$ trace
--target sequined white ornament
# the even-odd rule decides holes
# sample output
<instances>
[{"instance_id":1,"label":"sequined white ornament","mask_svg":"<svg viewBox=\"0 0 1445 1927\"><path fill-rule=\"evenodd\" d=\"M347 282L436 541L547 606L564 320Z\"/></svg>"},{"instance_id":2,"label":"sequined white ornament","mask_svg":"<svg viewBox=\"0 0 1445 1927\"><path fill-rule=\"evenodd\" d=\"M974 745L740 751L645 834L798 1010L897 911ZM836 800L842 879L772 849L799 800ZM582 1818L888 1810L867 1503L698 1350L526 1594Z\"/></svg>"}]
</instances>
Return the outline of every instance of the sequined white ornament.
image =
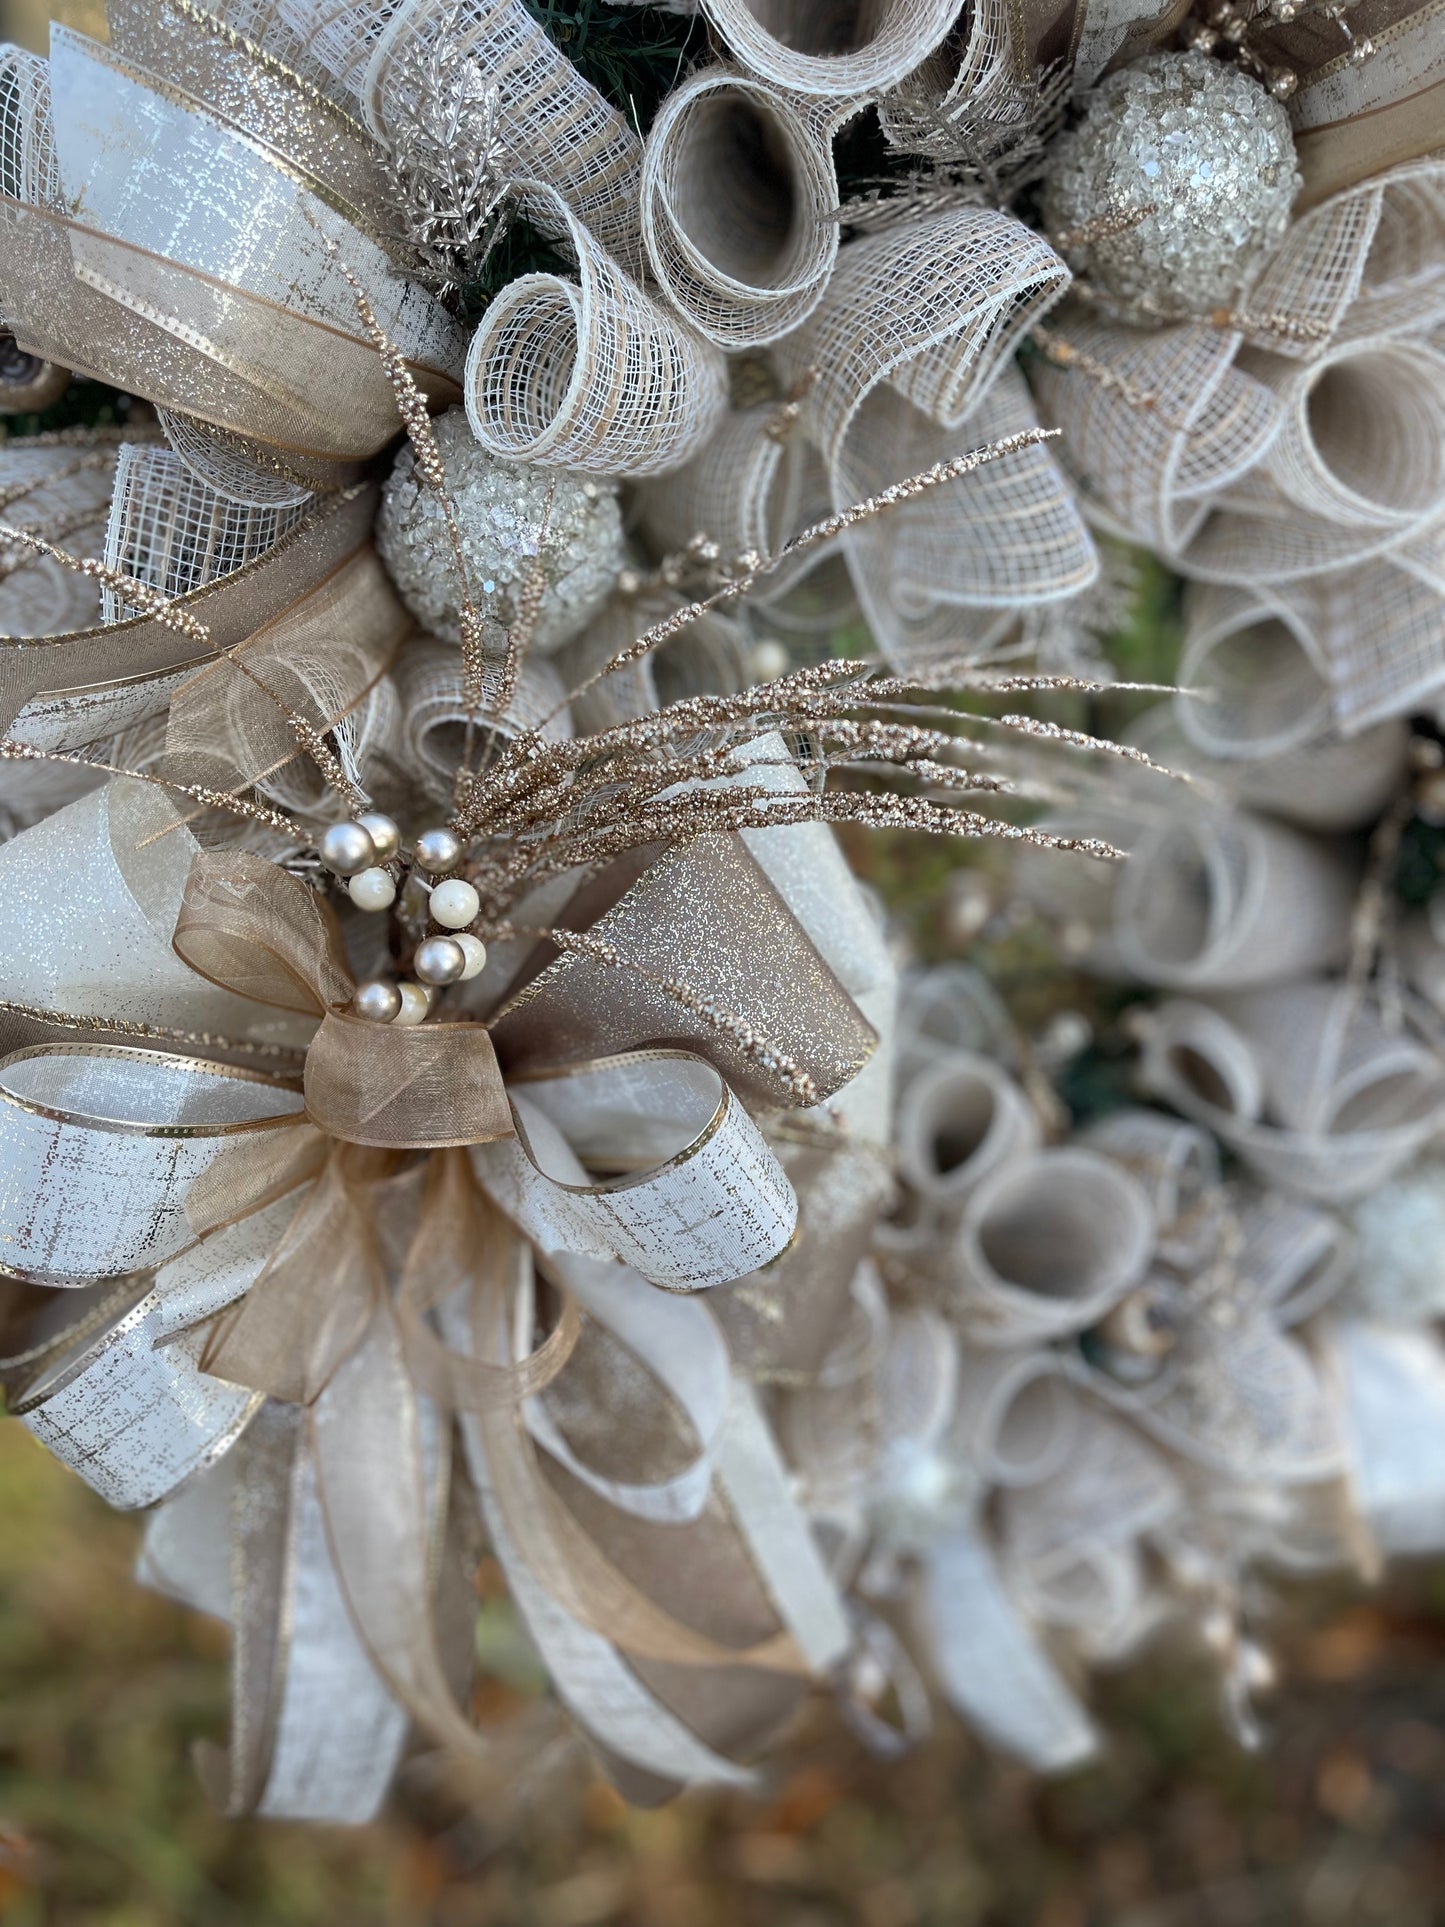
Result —
<instances>
[{"instance_id":1,"label":"sequined white ornament","mask_svg":"<svg viewBox=\"0 0 1445 1927\"><path fill-rule=\"evenodd\" d=\"M1126 303L1150 303L1170 314L1204 316L1232 302L1288 228L1291 206L1301 184L1287 112L1254 78L1200 52L1151 54L1107 77L1092 93L1083 123L1053 146L1044 192L1044 220L1073 268ZM1114 232L1100 232L1113 218L1148 208L1153 211Z\"/></svg>"},{"instance_id":2,"label":"sequined white ornament","mask_svg":"<svg viewBox=\"0 0 1445 1927\"><path fill-rule=\"evenodd\" d=\"M475 596L508 621L541 550L544 588L532 646L546 653L573 637L596 615L611 593L623 559L620 515L614 483L499 461L474 440L464 410L452 409L433 423ZM422 626L444 640L459 640L460 586L442 504L436 493L419 480L410 444L400 454L384 488L376 529L377 547L404 602Z\"/></svg>"}]
</instances>

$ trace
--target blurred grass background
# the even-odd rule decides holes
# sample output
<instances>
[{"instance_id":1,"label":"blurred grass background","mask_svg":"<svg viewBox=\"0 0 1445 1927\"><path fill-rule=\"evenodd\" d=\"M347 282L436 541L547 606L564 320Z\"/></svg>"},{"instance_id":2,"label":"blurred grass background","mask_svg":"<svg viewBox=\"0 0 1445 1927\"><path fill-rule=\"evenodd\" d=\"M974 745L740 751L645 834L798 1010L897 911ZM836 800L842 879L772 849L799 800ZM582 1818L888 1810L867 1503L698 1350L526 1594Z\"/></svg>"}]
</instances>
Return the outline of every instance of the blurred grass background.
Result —
<instances>
[{"instance_id":1,"label":"blurred grass background","mask_svg":"<svg viewBox=\"0 0 1445 1927\"><path fill-rule=\"evenodd\" d=\"M111 1513L11 1421L0 1422L0 1439L0 1919L19 1927L615 1927L1214 1927L1431 1927L1445 1919L1445 1567L1398 1574L1379 1597L1340 1586L1283 1600L1273 1643L1283 1670L1266 1751L1243 1754L1223 1730L1203 1656L1179 1644L1100 1684L1093 1699L1111 1739L1099 1764L1050 1784L987 1754L950 1720L911 1757L892 1765L870 1760L822 1703L811 1708L751 1799L695 1793L656 1813L631 1813L595 1778L536 1685L484 1685L477 1707L498 1743L494 1783L450 1789L425 1758L412 1763L381 1822L356 1832L222 1820L209 1811L188 1761L191 1741L225 1732L224 1635L131 1583L136 1523ZM505 1612L483 1601L489 1641L505 1639Z\"/></svg>"}]
</instances>

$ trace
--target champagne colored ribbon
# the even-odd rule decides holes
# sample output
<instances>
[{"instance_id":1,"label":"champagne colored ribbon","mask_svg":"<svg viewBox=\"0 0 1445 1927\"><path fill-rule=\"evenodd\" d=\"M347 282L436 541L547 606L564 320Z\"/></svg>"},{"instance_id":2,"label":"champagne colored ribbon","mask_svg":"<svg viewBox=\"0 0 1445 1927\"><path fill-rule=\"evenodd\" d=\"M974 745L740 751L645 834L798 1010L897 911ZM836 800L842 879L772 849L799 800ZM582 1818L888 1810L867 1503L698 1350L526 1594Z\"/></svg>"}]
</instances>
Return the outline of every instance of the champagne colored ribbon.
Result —
<instances>
[{"instance_id":1,"label":"champagne colored ribbon","mask_svg":"<svg viewBox=\"0 0 1445 1927\"><path fill-rule=\"evenodd\" d=\"M334 918L317 893L266 859L242 851L199 855L193 863L173 940L178 955L200 976L261 1003L320 1017L321 1024L307 1052L305 1086L308 1117L330 1136L354 1144L399 1149L431 1149L483 1141L511 1132L512 1124L490 1035L482 1026L468 1023L407 1028L370 1025L346 1012L355 987Z\"/></svg>"},{"instance_id":2,"label":"champagne colored ribbon","mask_svg":"<svg viewBox=\"0 0 1445 1927\"><path fill-rule=\"evenodd\" d=\"M1304 19L1273 29L1269 43L1302 78L1290 105L1297 152L1305 183L1300 203L1308 208L1340 189L1380 173L1391 166L1438 150L1441 144L1442 103L1445 99L1445 7L1435 0L1366 0L1352 29L1357 39L1368 38L1375 48L1368 60L1357 65L1341 49L1331 21Z\"/></svg>"},{"instance_id":3,"label":"champagne colored ribbon","mask_svg":"<svg viewBox=\"0 0 1445 1927\"><path fill-rule=\"evenodd\" d=\"M353 459L371 454L395 434L395 403L380 361L357 316L354 296L327 244L362 278L383 325L438 406L454 400L462 337L437 302L398 275L381 249L331 203L319 184L170 83L58 27L52 37L49 103L43 72L31 79L25 145L33 158L27 178L1 183L0 222L9 244L3 291L21 338L54 351L64 362L244 436L311 457ZM214 176L227 182L224 197L201 192ZM172 190L156 190L157 172Z\"/></svg>"},{"instance_id":4,"label":"champagne colored ribbon","mask_svg":"<svg viewBox=\"0 0 1445 1927\"><path fill-rule=\"evenodd\" d=\"M289 622L306 623L309 598L365 546L376 507L376 489L358 485L323 502L265 552L243 566L178 598L172 615L193 617L206 626L210 647L149 615L26 639L0 638L0 724L19 740L36 741L49 748L73 749L93 741L97 732L96 705L124 698L127 720L138 720L162 709L180 674L208 662L213 650L232 650L263 627L284 635Z\"/></svg>"},{"instance_id":5,"label":"champagne colored ribbon","mask_svg":"<svg viewBox=\"0 0 1445 1927\"><path fill-rule=\"evenodd\" d=\"M550 947L533 960L494 1020L494 1037L503 1066L535 1072L635 1048L679 1045L708 1059L747 1102L767 1107L792 1107L801 1101L789 1075L665 993L655 979L680 979L694 996L743 1018L770 1048L806 1069L820 1097L830 1097L862 1070L876 1048L877 1036L740 836L709 835L647 863L638 880L615 901L617 871L582 889L554 922L614 948L637 969L614 969L575 951L546 962Z\"/></svg>"}]
</instances>

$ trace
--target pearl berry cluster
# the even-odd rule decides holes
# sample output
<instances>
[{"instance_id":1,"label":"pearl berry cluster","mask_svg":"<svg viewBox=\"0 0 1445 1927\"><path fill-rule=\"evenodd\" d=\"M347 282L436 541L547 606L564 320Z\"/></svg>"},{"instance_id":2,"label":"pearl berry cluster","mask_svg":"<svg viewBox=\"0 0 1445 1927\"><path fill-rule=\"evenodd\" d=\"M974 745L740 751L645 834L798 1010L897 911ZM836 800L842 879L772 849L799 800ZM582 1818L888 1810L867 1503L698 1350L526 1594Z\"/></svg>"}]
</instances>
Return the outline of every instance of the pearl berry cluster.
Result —
<instances>
[{"instance_id":1,"label":"pearl berry cluster","mask_svg":"<svg viewBox=\"0 0 1445 1927\"><path fill-rule=\"evenodd\" d=\"M415 949L412 965L416 981L371 980L358 986L350 1009L366 1021L407 1026L421 1023L430 1011L434 993L449 984L470 981L482 973L487 955L484 943L467 928L479 914L480 900L476 889L462 878L445 874L461 863L464 845L451 829L439 826L420 833L410 853L414 876L426 891L429 920L441 930L425 935ZM362 911L387 911L397 899L404 854L398 825L382 812L368 811L330 827L321 839L320 856L326 868L345 881L349 897ZM432 879L429 887L418 872Z\"/></svg>"}]
</instances>

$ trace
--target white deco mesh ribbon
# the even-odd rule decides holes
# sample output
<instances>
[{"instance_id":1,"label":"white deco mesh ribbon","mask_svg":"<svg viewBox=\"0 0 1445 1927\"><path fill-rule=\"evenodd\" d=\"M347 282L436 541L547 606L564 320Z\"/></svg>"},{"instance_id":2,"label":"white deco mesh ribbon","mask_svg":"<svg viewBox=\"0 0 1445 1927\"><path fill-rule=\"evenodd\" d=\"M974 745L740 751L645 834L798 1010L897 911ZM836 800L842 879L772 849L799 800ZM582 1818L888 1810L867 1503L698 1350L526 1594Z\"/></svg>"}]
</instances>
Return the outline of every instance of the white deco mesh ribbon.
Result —
<instances>
[{"instance_id":1,"label":"white deco mesh ribbon","mask_svg":"<svg viewBox=\"0 0 1445 1927\"><path fill-rule=\"evenodd\" d=\"M250 508L274 510L279 514L312 501L314 493L299 476L291 474L283 461L258 446L253 447L178 410L157 409L160 425L170 447L198 482L210 488L222 500Z\"/></svg>"},{"instance_id":2,"label":"white deco mesh ribbon","mask_svg":"<svg viewBox=\"0 0 1445 1927\"><path fill-rule=\"evenodd\" d=\"M9 440L0 446L0 518L75 554L93 556L101 554L117 459L116 444L108 438L91 442L44 438ZM10 541L0 542L0 636L28 637L82 629L96 622L101 599L94 583L58 562Z\"/></svg>"},{"instance_id":3,"label":"white deco mesh ribbon","mask_svg":"<svg viewBox=\"0 0 1445 1927\"><path fill-rule=\"evenodd\" d=\"M1006 0L973 0L956 19L948 38L884 95L877 108L891 147L942 161L969 161L991 140L1027 125L1034 89L1024 80L1023 64L1016 54Z\"/></svg>"},{"instance_id":4,"label":"white deco mesh ribbon","mask_svg":"<svg viewBox=\"0 0 1445 1927\"><path fill-rule=\"evenodd\" d=\"M109 568L132 577L172 599L247 564L273 546L304 515L304 505L251 505L228 500L194 475L179 455L168 447L126 443L120 447L102 560ZM103 620L111 623L136 613L114 589L102 591Z\"/></svg>"},{"instance_id":5,"label":"white deco mesh ribbon","mask_svg":"<svg viewBox=\"0 0 1445 1927\"><path fill-rule=\"evenodd\" d=\"M1019 1086L991 1059L962 1051L942 1056L906 1084L899 1096L895 1129L895 1151L899 1175L935 1212L948 1213L961 1208L968 1195L994 1170L1037 1145L1038 1120Z\"/></svg>"},{"instance_id":6,"label":"white deco mesh ribbon","mask_svg":"<svg viewBox=\"0 0 1445 1927\"><path fill-rule=\"evenodd\" d=\"M1445 161L1424 160L1405 163L1343 191L1296 220L1249 289L1242 331L1260 347L1291 358L1313 359L1338 340L1357 341L1426 331L1445 315Z\"/></svg>"},{"instance_id":7,"label":"white deco mesh ribbon","mask_svg":"<svg viewBox=\"0 0 1445 1927\"><path fill-rule=\"evenodd\" d=\"M1216 791L1244 808L1268 813L1304 830L1337 834L1361 829L1375 822L1398 790L1406 769L1410 731L1398 718L1373 724L1357 735L1307 734L1291 727L1285 715L1284 687L1303 693L1304 673L1269 613L1241 592L1209 587L1186 599L1186 638L1220 632L1222 648L1204 649L1202 666L1189 680L1188 692L1143 712L1121 735L1169 769L1191 775L1206 796ZM1251 620L1260 628L1259 701L1267 731L1259 736L1252 729L1250 638ZM1223 685L1226 700L1218 702L1213 693Z\"/></svg>"},{"instance_id":8,"label":"white deco mesh ribbon","mask_svg":"<svg viewBox=\"0 0 1445 1927\"><path fill-rule=\"evenodd\" d=\"M1284 703L1286 682L1302 687L1308 673L1301 664L1287 661L1284 630L1327 689L1330 709L1338 729L1351 735L1384 717L1405 715L1436 695L1445 681L1445 626L1440 613L1445 586L1445 521L1437 521L1375 558L1347 567L1278 580L1252 577L1247 586L1196 585L1186 600L1186 662L1197 664L1209 688L1221 667L1248 679L1258 640L1265 669L1276 666L1280 677L1279 704ZM1237 706L1232 719L1249 728L1248 711ZM1221 644L1225 651L1222 665L1216 658ZM1277 708L1272 689L1269 713Z\"/></svg>"},{"instance_id":9,"label":"white deco mesh ribbon","mask_svg":"<svg viewBox=\"0 0 1445 1927\"><path fill-rule=\"evenodd\" d=\"M706 338L729 350L761 346L799 326L822 299L838 255L837 182L830 146L837 110L788 98L754 78L711 67L689 78L666 98L647 137L641 182L643 239L654 275L675 305Z\"/></svg>"},{"instance_id":10,"label":"white deco mesh ribbon","mask_svg":"<svg viewBox=\"0 0 1445 1927\"><path fill-rule=\"evenodd\" d=\"M1357 1004L1341 987L1328 983L1299 983L1237 994L1214 1006L1172 999L1152 1013L1141 1073L1147 1089L1215 1132L1263 1181L1289 1192L1325 1200L1360 1198L1406 1163L1445 1123L1445 1076L1435 1055L1407 1032L1389 1031L1374 1012Z\"/></svg>"},{"instance_id":11,"label":"white deco mesh ribbon","mask_svg":"<svg viewBox=\"0 0 1445 1927\"><path fill-rule=\"evenodd\" d=\"M776 555L790 536L831 510L828 480L816 453L801 434L780 434L774 404L728 412L715 433L687 464L655 482L642 482L637 491L638 522L661 552L681 550L700 532L718 543L723 558L729 561L746 554ZM750 609L776 613L779 601L804 578L814 581L828 569L827 550L811 553L771 573L749 599Z\"/></svg>"},{"instance_id":12,"label":"white deco mesh ribbon","mask_svg":"<svg viewBox=\"0 0 1445 1927\"><path fill-rule=\"evenodd\" d=\"M1077 1134L1079 1142L1103 1152L1130 1171L1145 1186L1158 1230L1157 1256L1185 1267L1201 1258L1200 1240L1212 1238L1214 1227L1206 1208L1220 1181L1219 1155L1214 1139L1200 1127L1143 1107L1122 1106L1093 1121Z\"/></svg>"},{"instance_id":13,"label":"white deco mesh ribbon","mask_svg":"<svg viewBox=\"0 0 1445 1927\"><path fill-rule=\"evenodd\" d=\"M780 1166L726 1081L705 1061L676 1051L645 1051L584 1066L565 1075L509 1085L518 1135L472 1148L473 1162L485 1187L543 1251L622 1258L654 1283L676 1291L698 1290L752 1273L786 1248L797 1221L797 1200ZM576 1163L621 1167L624 1175L576 1182Z\"/></svg>"},{"instance_id":14,"label":"white deco mesh ribbon","mask_svg":"<svg viewBox=\"0 0 1445 1927\"><path fill-rule=\"evenodd\" d=\"M1265 817L1198 806L1165 814L1143 831L1119 877L1113 901L1113 949L1125 971L1146 983L1213 990L1280 981L1342 964L1348 952L1357 870L1348 854Z\"/></svg>"},{"instance_id":15,"label":"white deco mesh ribbon","mask_svg":"<svg viewBox=\"0 0 1445 1927\"><path fill-rule=\"evenodd\" d=\"M1108 529L1172 555L1183 549L1208 515L1213 497L1260 460L1279 428L1280 409L1269 388L1234 365L1240 337L1194 323L1139 331L1072 307L1058 329L1068 343L1108 375L1107 380L1078 366L1065 369L1040 356L1030 366L1042 419L1063 431L1063 457L1079 488L1086 509Z\"/></svg>"},{"instance_id":16,"label":"white deco mesh ribbon","mask_svg":"<svg viewBox=\"0 0 1445 1927\"><path fill-rule=\"evenodd\" d=\"M1017 1349L984 1349L963 1347L958 1363L957 1396L951 1430L952 1442L987 1488L1029 1487L1055 1476L1066 1464L1077 1443L1082 1404L1068 1381L1068 1368L1062 1354L1044 1345Z\"/></svg>"},{"instance_id":17,"label":"white deco mesh ribbon","mask_svg":"<svg viewBox=\"0 0 1445 1927\"><path fill-rule=\"evenodd\" d=\"M465 390L468 420L482 445L500 458L609 474L647 475L678 466L699 449L721 420L726 404L725 364L720 353L683 322L675 320L612 261L551 186L535 182L519 184L516 204L541 231L566 246L577 263L577 282L553 274L531 273L509 283L490 303L467 356Z\"/></svg>"},{"instance_id":18,"label":"white deco mesh ribbon","mask_svg":"<svg viewBox=\"0 0 1445 1927\"><path fill-rule=\"evenodd\" d=\"M1185 1459L1229 1480L1258 1485L1309 1483L1330 1477L1340 1469L1341 1451L1335 1411L1309 1352L1281 1331L1268 1311L1248 1302L1230 1304L1222 1316L1211 1316L1211 1306L1198 1304L1185 1285L1161 1292L1170 1302L1176 1340L1157 1379L1136 1390L1115 1383L1104 1373L1078 1367L1093 1391L1114 1404L1147 1433Z\"/></svg>"},{"instance_id":19,"label":"white deco mesh ribbon","mask_svg":"<svg viewBox=\"0 0 1445 1927\"><path fill-rule=\"evenodd\" d=\"M1353 1244L1343 1224L1327 1210L1267 1190L1249 1201L1239 1213L1241 1245L1238 1267L1282 1330L1300 1325L1333 1302L1349 1280L1354 1258Z\"/></svg>"},{"instance_id":20,"label":"white deco mesh ribbon","mask_svg":"<svg viewBox=\"0 0 1445 1927\"><path fill-rule=\"evenodd\" d=\"M1070 275L1059 257L1039 234L996 210L965 207L903 229L861 238L842 249L822 307L777 352L792 378L816 369L816 379L802 409L805 426L830 468L840 461L854 417L873 388L886 379L944 426L957 427L987 392L1030 327L1064 293Z\"/></svg>"},{"instance_id":21,"label":"white deco mesh ribbon","mask_svg":"<svg viewBox=\"0 0 1445 1927\"><path fill-rule=\"evenodd\" d=\"M1068 1393L1080 1406L1069 1457L1054 1475L1037 1483L1004 1491L999 1498L999 1522L1004 1568L1012 1591L1029 1613L1041 1623L1068 1630L1087 1651L1122 1652L1135 1643L1147 1614L1144 1573L1137 1542L1180 1511L1185 1500L1181 1483L1162 1454L1134 1429L1069 1387Z\"/></svg>"},{"instance_id":22,"label":"white deco mesh ribbon","mask_svg":"<svg viewBox=\"0 0 1445 1927\"><path fill-rule=\"evenodd\" d=\"M783 90L835 99L856 97L886 88L902 79L945 39L957 13L953 0L872 0L863 8L841 10L830 0L702 0L702 9L741 64Z\"/></svg>"},{"instance_id":23,"label":"white deco mesh ribbon","mask_svg":"<svg viewBox=\"0 0 1445 1927\"><path fill-rule=\"evenodd\" d=\"M748 636L740 621L710 612L698 618L673 639L626 667L609 674L573 700L570 710L579 729L597 732L642 716L672 702L711 693L733 694L747 685ZM564 646L551 660L564 688L578 688L639 638L645 629L683 606L680 594L648 590L634 598L614 597L576 640ZM675 477L658 486L663 492L674 487Z\"/></svg>"},{"instance_id":24,"label":"white deco mesh ribbon","mask_svg":"<svg viewBox=\"0 0 1445 1927\"><path fill-rule=\"evenodd\" d=\"M1142 1278L1153 1247L1155 1226L1146 1192L1121 1166L1085 1147L1065 1147L1032 1152L1000 1166L972 1192L946 1257L948 1298L968 1338L979 1346L1008 1348L1081 1331L1095 1323Z\"/></svg>"},{"instance_id":25,"label":"white deco mesh ribbon","mask_svg":"<svg viewBox=\"0 0 1445 1927\"><path fill-rule=\"evenodd\" d=\"M518 0L416 0L222 0L217 9L234 29L292 64L297 63L343 106L361 114L370 133L385 141L416 103L395 98L405 51L427 50L447 62L473 62L482 83L477 96L495 89L499 110L497 131L508 176L539 179L558 189L606 250L635 268L640 260L637 215L641 143L631 124L590 85Z\"/></svg>"},{"instance_id":26,"label":"white deco mesh ribbon","mask_svg":"<svg viewBox=\"0 0 1445 1927\"><path fill-rule=\"evenodd\" d=\"M1094 582L1099 568L1094 545L1064 476L1047 446L1028 446L849 532L846 551L858 599L888 658L898 667L983 654L1010 635L1019 610L1066 600ZM983 444L1036 426L1027 386L1016 368L1007 367L961 429L941 427L887 383L873 390L854 418L836 474L835 494L863 500L905 475L922 472L972 443Z\"/></svg>"},{"instance_id":27,"label":"white deco mesh ribbon","mask_svg":"<svg viewBox=\"0 0 1445 1927\"><path fill-rule=\"evenodd\" d=\"M1216 516L1195 535L1181 561L1186 573L1208 581L1281 585L1384 555L1421 536L1445 514L1445 354L1419 339L1340 344L1317 360L1303 364L1257 356L1252 366L1277 397L1281 432L1258 469L1229 490Z\"/></svg>"},{"instance_id":28,"label":"white deco mesh ribbon","mask_svg":"<svg viewBox=\"0 0 1445 1927\"><path fill-rule=\"evenodd\" d=\"M404 753L410 777L434 805L451 807L455 777L468 737L468 711L464 696L464 666L458 647L426 638L413 638L401 656L396 675ZM471 735L473 767L484 754L489 738L508 739L524 731L540 728L544 740L567 740L572 732L565 701L565 687L552 660L529 656L522 666L513 697L504 715L474 721Z\"/></svg>"},{"instance_id":29,"label":"white deco mesh ribbon","mask_svg":"<svg viewBox=\"0 0 1445 1927\"><path fill-rule=\"evenodd\" d=\"M834 510L991 437L1033 423L1025 391L1008 362L1020 339L1066 288L1069 273L1040 236L995 210L963 208L900 230L867 237L843 247L824 302L805 325L778 345L785 376L810 388L802 404L802 425L821 456ZM1068 595L1092 580L1097 566L1086 534L1048 451L1036 447L903 505L888 517L886 538L868 523L848 533L845 549L853 582L886 656L900 665L931 655L965 655L991 645L1019 605Z\"/></svg>"}]
</instances>

